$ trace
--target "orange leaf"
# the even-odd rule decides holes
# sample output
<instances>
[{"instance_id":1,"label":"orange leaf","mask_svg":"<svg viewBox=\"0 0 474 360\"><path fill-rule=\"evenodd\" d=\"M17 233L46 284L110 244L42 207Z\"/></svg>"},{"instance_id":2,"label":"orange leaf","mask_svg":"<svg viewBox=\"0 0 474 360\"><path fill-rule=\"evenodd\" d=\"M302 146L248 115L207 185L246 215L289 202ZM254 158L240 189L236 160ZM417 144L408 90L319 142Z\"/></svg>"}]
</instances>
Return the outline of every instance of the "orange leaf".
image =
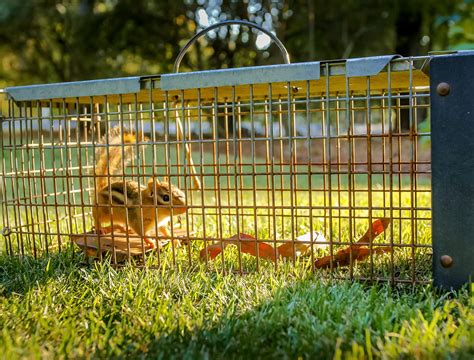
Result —
<instances>
[{"instance_id":1,"label":"orange leaf","mask_svg":"<svg viewBox=\"0 0 474 360\"><path fill-rule=\"evenodd\" d=\"M222 251L225 247L231 244L236 245L240 244L242 253L243 252L257 257L257 245L258 247L258 254L260 258L264 258L269 259L275 261L275 249L270 245L266 243L256 240L252 235L241 233L233 236L227 240L210 245L205 248L201 250L200 255L202 261L206 258L206 252L209 259L211 260L216 258Z\"/></svg>"},{"instance_id":2,"label":"orange leaf","mask_svg":"<svg viewBox=\"0 0 474 360\"><path fill-rule=\"evenodd\" d=\"M220 243L216 243L211 245L210 245L200 251L200 256L201 260L205 260L206 256L206 252L209 259L211 260L217 257L222 251L225 246L225 245Z\"/></svg>"},{"instance_id":3,"label":"orange leaf","mask_svg":"<svg viewBox=\"0 0 474 360\"><path fill-rule=\"evenodd\" d=\"M370 243L373 239L385 231L390 223L390 219L386 218L382 218L380 219L376 219L372 224L371 228L358 240L356 244L366 243Z\"/></svg>"},{"instance_id":4,"label":"orange leaf","mask_svg":"<svg viewBox=\"0 0 474 360\"><path fill-rule=\"evenodd\" d=\"M293 244L293 242L289 242L283 244L278 247L278 252L280 256L288 258L292 258L294 253L295 253L295 257L298 257L298 253L302 253L306 252L310 245L298 243L296 242ZM296 251L293 251L293 246L294 244L294 250Z\"/></svg>"},{"instance_id":5,"label":"orange leaf","mask_svg":"<svg viewBox=\"0 0 474 360\"><path fill-rule=\"evenodd\" d=\"M270 245L262 242L258 242L258 254L259 258L263 258L268 259L274 261L275 259L275 249ZM247 253L254 256L257 256L257 248L255 243L242 243L241 246L241 250L243 253Z\"/></svg>"},{"instance_id":6,"label":"orange leaf","mask_svg":"<svg viewBox=\"0 0 474 360\"><path fill-rule=\"evenodd\" d=\"M315 268L326 268L330 267L330 265L331 255L326 255L328 256L325 256L316 260L315 263Z\"/></svg>"},{"instance_id":7,"label":"orange leaf","mask_svg":"<svg viewBox=\"0 0 474 360\"><path fill-rule=\"evenodd\" d=\"M370 256L370 249L365 247L348 247L336 253L336 254L333 258L333 267L348 266L351 262L351 251L352 253L352 262L365 260L366 258ZM331 257L332 256L328 255L315 261L315 268L330 268ZM372 254L380 254L390 252L392 252L392 248L388 246L384 247L376 247L372 249Z\"/></svg>"},{"instance_id":8,"label":"orange leaf","mask_svg":"<svg viewBox=\"0 0 474 360\"><path fill-rule=\"evenodd\" d=\"M256 240L254 236L243 233L239 233L241 234L234 235L231 239L239 240L238 239L245 241L240 241L241 247L241 252L249 254L255 256L259 255L259 258L265 258L270 260L275 261L275 249L270 245L266 243ZM258 247L258 254L257 252L257 245Z\"/></svg>"},{"instance_id":9,"label":"orange leaf","mask_svg":"<svg viewBox=\"0 0 474 360\"><path fill-rule=\"evenodd\" d=\"M359 239L357 243L338 251L334 256L328 255L315 261L315 268L326 268L330 267L332 258L333 267L344 266L350 265L351 261L351 253L352 255L352 261L360 261L366 259L370 254L370 249L366 247L362 247L364 243L369 242L386 230L390 223L390 219L386 218L378 219L373 222L371 228ZM383 253L392 251L392 247L377 247L372 249L373 254Z\"/></svg>"}]
</instances>

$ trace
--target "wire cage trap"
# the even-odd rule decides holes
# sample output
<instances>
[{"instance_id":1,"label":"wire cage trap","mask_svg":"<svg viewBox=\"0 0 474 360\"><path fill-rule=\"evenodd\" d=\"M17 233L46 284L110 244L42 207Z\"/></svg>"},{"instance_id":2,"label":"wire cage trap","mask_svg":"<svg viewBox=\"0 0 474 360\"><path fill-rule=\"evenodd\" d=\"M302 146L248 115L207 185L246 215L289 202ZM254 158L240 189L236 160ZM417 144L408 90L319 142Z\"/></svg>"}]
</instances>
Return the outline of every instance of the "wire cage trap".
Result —
<instances>
[{"instance_id":1,"label":"wire cage trap","mask_svg":"<svg viewBox=\"0 0 474 360\"><path fill-rule=\"evenodd\" d=\"M9 88L2 119L2 250L10 255L39 256L79 245L88 257L107 258L117 265L127 260L151 267L192 267L200 263L226 271L246 272L289 266L301 266L335 278L355 278L396 282L421 283L431 281L433 261L432 228L432 208L431 105L433 94L427 69L431 57L382 56L370 58L291 64ZM107 163L103 176L110 201L97 205L97 165L102 155ZM110 220L107 230L99 232L93 214L98 206L107 207ZM154 216L153 229L143 235L128 223ZM156 188L147 203L143 197L150 180L161 185L168 197L167 203ZM171 187L178 189L184 194L183 205L176 205ZM114 200L113 184L123 184L114 189L126 199ZM119 211L130 213L123 222L117 220ZM135 183L137 195L127 188L126 183ZM124 141L127 133L134 134L133 141ZM116 142L109 135L113 131L118 134ZM110 172L115 165L119 173Z\"/></svg>"}]
</instances>

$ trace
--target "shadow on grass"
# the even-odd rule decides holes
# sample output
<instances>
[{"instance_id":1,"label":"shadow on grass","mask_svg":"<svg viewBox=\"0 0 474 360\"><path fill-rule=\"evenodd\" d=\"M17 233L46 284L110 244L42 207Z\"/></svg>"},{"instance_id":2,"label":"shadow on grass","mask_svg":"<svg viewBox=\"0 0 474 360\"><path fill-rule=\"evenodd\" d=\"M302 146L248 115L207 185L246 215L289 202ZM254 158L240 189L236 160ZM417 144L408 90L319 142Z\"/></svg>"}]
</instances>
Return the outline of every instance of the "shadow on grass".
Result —
<instances>
[{"instance_id":1,"label":"shadow on grass","mask_svg":"<svg viewBox=\"0 0 474 360\"><path fill-rule=\"evenodd\" d=\"M295 275L291 272L271 272L245 276L231 275L224 276L213 272L161 271L142 271L127 265L122 271L114 271L106 265L83 271L82 258L67 252L39 259L0 257L1 296L19 293L34 292L36 288L51 287L56 290L45 294L48 298L43 302L36 293L24 302L18 302L25 308L17 316L18 321L10 321L10 331L21 338L17 349L24 348L35 339L37 348L50 351L57 348L62 355L90 356L102 358L113 357L202 358L332 358L339 351L367 355L367 348L382 346L378 343L391 333L407 339L408 345L417 347L422 355L430 355L427 343L440 347L440 357L474 350L459 342L459 348L447 347L447 339L454 338L449 326L458 326L454 306L431 325L435 309L444 309L447 297L435 293L431 287L403 285L367 285L361 282L320 280L330 274L325 271ZM413 323L415 334L420 336L434 328L444 333L431 333L425 340L413 340L402 330ZM393 358L402 357L403 344L394 348ZM48 318L43 311L43 307L53 309ZM30 310L32 301L40 304L36 309ZM31 316L28 322L21 316ZM55 309L61 309L60 317Z\"/></svg>"},{"instance_id":2,"label":"shadow on grass","mask_svg":"<svg viewBox=\"0 0 474 360\"><path fill-rule=\"evenodd\" d=\"M192 327L178 325L173 331L161 334L145 333L144 338L152 339L140 347L132 356L148 355L160 358L305 358L332 359L339 353L366 359L369 353L396 358L405 356L440 357L450 356L455 358L462 357L469 353L474 354L474 347L464 342L457 348L451 344L444 349L430 345L439 335L426 334L431 329L424 329L425 321L429 321L435 309L453 294L438 291L430 286L413 285L408 282L390 285L387 273L372 274L388 279L379 283L356 281L325 281L320 279L329 275L329 271L320 270L313 274L309 274L288 287L280 287L267 299L250 309L244 304L221 304L228 308L219 320ZM409 277L411 272L412 262L407 259L396 259L394 267ZM409 335L399 343L386 335L404 337L405 326L419 322L413 329L415 339L411 340ZM436 326L443 329L443 322L452 322L452 314L447 314ZM444 341L449 342L450 334L445 332ZM427 255L426 265L431 263L431 258ZM426 273L416 275L419 281ZM137 339L129 339L132 344ZM423 279L429 281L429 275ZM390 344L385 346L385 340Z\"/></svg>"},{"instance_id":3,"label":"shadow on grass","mask_svg":"<svg viewBox=\"0 0 474 360\"><path fill-rule=\"evenodd\" d=\"M370 286L360 283L340 282L324 283L311 276L287 288L280 288L268 299L248 310L241 311L233 306L215 323L192 328L177 328L172 332L158 336L154 334L143 334L152 339L149 343L141 347L139 351L131 353L132 357L142 356L145 351L148 356L167 359L172 358L201 358L222 359L245 358L280 358L301 359L307 358L330 359L336 358L338 353L365 359L369 352L379 357L383 355L393 358L418 355L423 358L452 356L456 358L465 356L469 353L474 354L474 347L465 342L457 348L436 349L431 339L428 343L406 340L414 349L404 349L402 343L386 349L379 339L388 340L386 333L398 334L403 337L405 326L411 322L420 320L419 312L430 318L434 309L432 303L424 300L435 294L432 288L428 288L431 294L426 296L427 287L417 289L406 285L388 286ZM424 330L421 326L414 336L420 336Z\"/></svg>"},{"instance_id":4,"label":"shadow on grass","mask_svg":"<svg viewBox=\"0 0 474 360\"><path fill-rule=\"evenodd\" d=\"M351 331L353 327L344 319L346 311L332 310L335 300L331 294L321 294L325 289L317 284L311 285L301 283L285 289L278 289L274 295L252 309L241 312L228 310L216 324L205 324L201 327L177 329L170 333L162 335L149 343L147 350L148 355L166 358L296 358L300 357L325 358L332 358L337 338ZM331 304L324 303L331 300Z\"/></svg>"},{"instance_id":5,"label":"shadow on grass","mask_svg":"<svg viewBox=\"0 0 474 360\"><path fill-rule=\"evenodd\" d=\"M0 296L8 296L13 293L20 294L26 294L31 288L44 285L51 279L70 276L85 264L82 256L75 253L71 250L65 250L67 251L50 253L40 257L35 258L29 255L21 256L13 256L5 254L0 254Z\"/></svg>"}]
</instances>

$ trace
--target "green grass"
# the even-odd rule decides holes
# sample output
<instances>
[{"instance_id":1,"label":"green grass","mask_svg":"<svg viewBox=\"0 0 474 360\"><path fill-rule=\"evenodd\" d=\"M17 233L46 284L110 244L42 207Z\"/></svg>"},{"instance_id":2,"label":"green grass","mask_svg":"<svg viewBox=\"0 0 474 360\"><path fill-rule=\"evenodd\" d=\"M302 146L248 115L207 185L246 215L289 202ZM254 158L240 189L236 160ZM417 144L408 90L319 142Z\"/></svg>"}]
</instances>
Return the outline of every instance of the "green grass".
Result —
<instances>
[{"instance_id":1,"label":"green grass","mask_svg":"<svg viewBox=\"0 0 474 360\"><path fill-rule=\"evenodd\" d=\"M191 271L142 270L130 266L117 270L104 263L96 263L89 267L81 265L81 259L76 257L71 260L71 251L40 259L0 257L0 346L3 358L46 357L140 357L146 355L159 358L366 358L451 358L468 359L474 356L474 316L468 290L441 294L429 286L412 286L366 285L359 283L321 280L316 274L283 268L242 276L226 275L197 266Z\"/></svg>"},{"instance_id":2,"label":"green grass","mask_svg":"<svg viewBox=\"0 0 474 360\"><path fill-rule=\"evenodd\" d=\"M383 358L388 359L411 358L423 359L440 358L469 359L474 356L474 315L470 289L442 294L428 285L396 285L333 280L328 270L311 271L311 258L302 258L295 261L280 261L276 271L273 263L262 260L257 273L255 258L245 254L241 257L243 269L251 272L247 275L229 275L228 271L239 269L239 257L235 247L226 248L224 264L220 257L206 265L198 260L203 243L197 240L188 248L177 249L174 256L169 247L160 254L161 268L147 270L128 265L118 269L111 267L107 261L87 263L73 246L60 253L40 254L38 258L0 255L0 349L4 358L65 357L119 357L123 358L149 356L155 358L315 358L358 359ZM372 277L390 279L392 265L399 279L429 281L431 265L430 248L416 248L414 253L408 248L395 248L393 259L390 255L373 257L373 268L368 261L355 264L352 275L345 269L338 269L331 274L347 278ZM271 239L275 220L278 239L291 238L291 227L281 211L275 219L264 212L257 215L259 239ZM411 243L411 221L394 221L393 231L379 238L379 242ZM334 240L349 241L348 222L337 218L342 214L334 211ZM418 245L431 244L430 221L420 221L414 229ZM235 213L229 212L220 216L227 236L236 231ZM408 210L396 211L395 216L410 216L410 196L394 194L395 200ZM308 213L301 211L294 235L300 235L309 229ZM217 216L206 214L206 234L218 235ZM313 213L315 230L324 232L328 225L320 213ZM367 218L356 221L354 237L362 235L367 228ZM202 217L198 213L193 216L193 228L200 237L203 230ZM429 206L430 197L428 192L419 196L418 206ZM158 253L146 259L148 265L157 265ZM253 225L253 215L248 213L245 217L250 231ZM372 203L382 202L381 195L373 194ZM355 214L362 218L369 215L366 208ZM368 204L362 196L358 203L362 208ZM309 201L298 196L298 204L304 205ZM317 250L316 256L327 255L327 250ZM205 198L208 207L217 199ZM412 269L412 256L416 258L416 269ZM62 230L68 232L68 224L61 224ZM314 202L321 202L322 198L315 194ZM288 199L282 198L276 202L288 203ZM244 194L244 200L250 202L252 198ZM339 202L343 204L348 200L343 196ZM385 214L381 211L373 217Z\"/></svg>"},{"instance_id":3,"label":"green grass","mask_svg":"<svg viewBox=\"0 0 474 360\"><path fill-rule=\"evenodd\" d=\"M219 201L210 190L201 200L200 194L195 194L191 203L199 207L189 210L188 225L183 215L184 228L194 232L194 237L189 248L183 248L172 251L168 248L147 258L146 263L151 266L157 266L169 269L177 267L184 268L200 263L200 251L206 245L202 239L228 238L238 233L256 235L258 239L274 245L305 234L312 230L320 232L329 241L346 243L346 245L334 245L334 252L352 242L357 240L369 229L369 194L363 191L356 191L354 198L358 208L350 212L347 208L349 200L348 192L338 193L332 192L333 211L316 207L328 202L329 193L312 192L312 203L315 207L309 210L308 190L296 194L275 192L275 198L269 198L267 192L256 192L254 200L252 191L246 190L239 194L238 198L231 192L221 191ZM372 261L358 263L350 274L345 267L334 272L337 276L345 278L369 277L390 280L395 273L396 280L429 282L431 275L431 225L429 208L431 199L429 191L417 193L416 211L411 209L415 206L409 192L392 194L393 205L399 209L391 212L386 209L390 201L390 193L373 192L370 197L373 208L370 212L373 220L380 217L394 217L392 223L387 231L375 240L375 244L393 244L396 248L392 255L373 256ZM15 213L10 213L10 221L23 224L23 231L36 232L31 234L14 233L7 238L14 254L37 254L41 257L46 251L53 252L58 250L58 231L64 234L60 239L63 249L68 246L68 233L78 234L91 230L92 220L91 214L83 214L81 206L71 209L61 205L58 210L60 220L56 221L56 214L51 208L45 215L40 211L26 207ZM224 260L220 256L208 265L217 270L252 272L259 266L263 272L275 267L273 263L263 260L257 263L254 257L244 254L240 257L235 246L230 246L224 250ZM313 256L296 260L295 266L308 271L311 267L311 260L329 254L329 250L315 249ZM419 218L415 223L409 220L412 212ZM5 251L6 241L1 241L0 251ZM276 209L264 208L275 203ZM72 219L68 212L79 215ZM293 211L287 207L293 201ZM279 261L278 266L290 266ZM43 219L49 219L49 223L44 225ZM327 277L327 272L322 272L320 276ZM218 204L225 206L218 211ZM33 223L33 218L36 225L24 226ZM242 208L243 203L250 208ZM330 213L333 221L328 221ZM237 200L240 208L235 207ZM48 234L40 236L36 233Z\"/></svg>"},{"instance_id":4,"label":"green grass","mask_svg":"<svg viewBox=\"0 0 474 360\"><path fill-rule=\"evenodd\" d=\"M448 293L440 293L429 285L391 285L387 282L366 284L352 280L362 277L390 279L394 273L397 280L430 282L431 276L431 231L430 210L431 196L429 188L414 195L396 190L408 186L406 177L394 178L393 194L388 191L388 178L372 177L374 193L366 192L367 176L356 175L354 201L359 209L349 212L346 208L348 204L347 178L340 178L343 192L331 192L332 209L305 209L311 196L312 204L318 206L329 202L329 191L321 190L323 175L312 175L313 190L309 192L307 175L298 177L298 187L307 190L289 195L289 176L275 176L275 198L267 197L266 191L257 191L254 203L251 177L245 177L242 197L236 198L234 193L223 190L218 193L219 200L212 191L203 192L204 210L197 208L190 216L190 226L198 238L204 236L204 220L207 237L227 237L241 231L256 235L262 240L288 240L308 232L312 228L334 241L354 241L367 230L370 200L372 218L387 216L395 218L390 229L377 239L377 243L393 243L396 247L394 253L375 257L370 261L357 263L351 273L346 269L311 271L311 257L280 262L277 269L270 261L260 260L258 273L256 258L244 254L240 258L235 246L226 248L224 263L220 257L206 265L199 260L199 252L204 246L203 241L194 241L189 248L178 249L174 252L169 248L146 258L147 265L159 265L158 269L141 269L129 264L117 270L105 262L87 262L74 246L69 246L67 236L62 236L63 252L57 253L55 232L78 233L90 229L91 218L80 205L80 193L49 197L46 202L59 201L58 213L29 206L8 207L10 224L23 224L23 230L50 233L43 236L12 234L10 238L14 253L21 253L17 241L23 240L26 257L6 256L4 238L0 244L0 358L101 358L105 357L202 358L383 358L388 359L411 358L423 359L440 358L469 359L474 357L474 312L470 289ZM264 205L288 206L292 200L296 203L293 215L289 209L265 209ZM236 202L257 208L257 212L235 210ZM257 175L257 187L266 185L267 175ZM248 275L228 275L235 270L248 271ZM216 213L217 202L230 207ZM327 255L329 250L316 250L315 257ZM218 186L210 175L205 186ZM52 183L44 183L45 193L52 192ZM193 205L203 201L198 193L193 199ZM32 192L39 194L43 191L38 183ZM219 186L226 187L228 178L223 177ZM334 280L335 276L347 278L347 282ZM355 219L350 233L349 216ZM35 245L38 259L31 257ZM415 221L407 220L412 216L424 219ZM282 196L278 190L283 187L287 190ZM389 212L390 203L398 209ZM67 207L75 201L78 206ZM233 169L220 169L232 173Z\"/></svg>"}]
</instances>

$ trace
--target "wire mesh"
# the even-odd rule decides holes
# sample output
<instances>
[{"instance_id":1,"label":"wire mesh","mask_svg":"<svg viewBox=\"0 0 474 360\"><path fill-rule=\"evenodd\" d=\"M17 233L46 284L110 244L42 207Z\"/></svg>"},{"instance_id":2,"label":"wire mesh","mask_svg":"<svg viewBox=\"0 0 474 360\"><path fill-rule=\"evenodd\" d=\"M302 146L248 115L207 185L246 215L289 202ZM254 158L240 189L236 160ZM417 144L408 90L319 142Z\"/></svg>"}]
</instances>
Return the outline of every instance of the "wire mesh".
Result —
<instances>
[{"instance_id":1,"label":"wire mesh","mask_svg":"<svg viewBox=\"0 0 474 360\"><path fill-rule=\"evenodd\" d=\"M105 259L117 265L132 260L137 266L190 268L201 266L242 273L282 267L302 267L335 278L354 278L414 283L430 281L431 273L431 179L428 81L417 65L424 58L395 59L379 75L351 78L333 73L334 63L322 63L320 80L243 85L164 91L160 89L159 78L142 78L139 93L15 102L9 99L2 120L2 250L9 254L38 257L56 251L77 250L75 242L79 242L87 257ZM169 225L156 227L146 236L139 236L130 227L131 215L127 215L124 226L114 228L114 214L120 205L102 204L111 214L112 230L105 234L97 233L92 211L97 205L97 149L104 149L109 166L113 165L114 148L119 148L123 158L130 147L134 155L121 160L119 174L105 173L109 185L115 181L133 182L145 187L149 179L167 180L185 194L185 213L169 217ZM134 144L111 143L106 135L115 128L137 134ZM137 202L127 195L122 206L128 214L136 206L142 219L149 212L140 189ZM368 233L364 240L367 258L358 258L359 239L379 219L387 222L383 234ZM157 218L177 206L159 204L155 193L152 210ZM348 253L346 267L337 258L340 251ZM320 270L320 259L328 259L327 269ZM394 71L401 62L410 65L403 71Z\"/></svg>"}]
</instances>

